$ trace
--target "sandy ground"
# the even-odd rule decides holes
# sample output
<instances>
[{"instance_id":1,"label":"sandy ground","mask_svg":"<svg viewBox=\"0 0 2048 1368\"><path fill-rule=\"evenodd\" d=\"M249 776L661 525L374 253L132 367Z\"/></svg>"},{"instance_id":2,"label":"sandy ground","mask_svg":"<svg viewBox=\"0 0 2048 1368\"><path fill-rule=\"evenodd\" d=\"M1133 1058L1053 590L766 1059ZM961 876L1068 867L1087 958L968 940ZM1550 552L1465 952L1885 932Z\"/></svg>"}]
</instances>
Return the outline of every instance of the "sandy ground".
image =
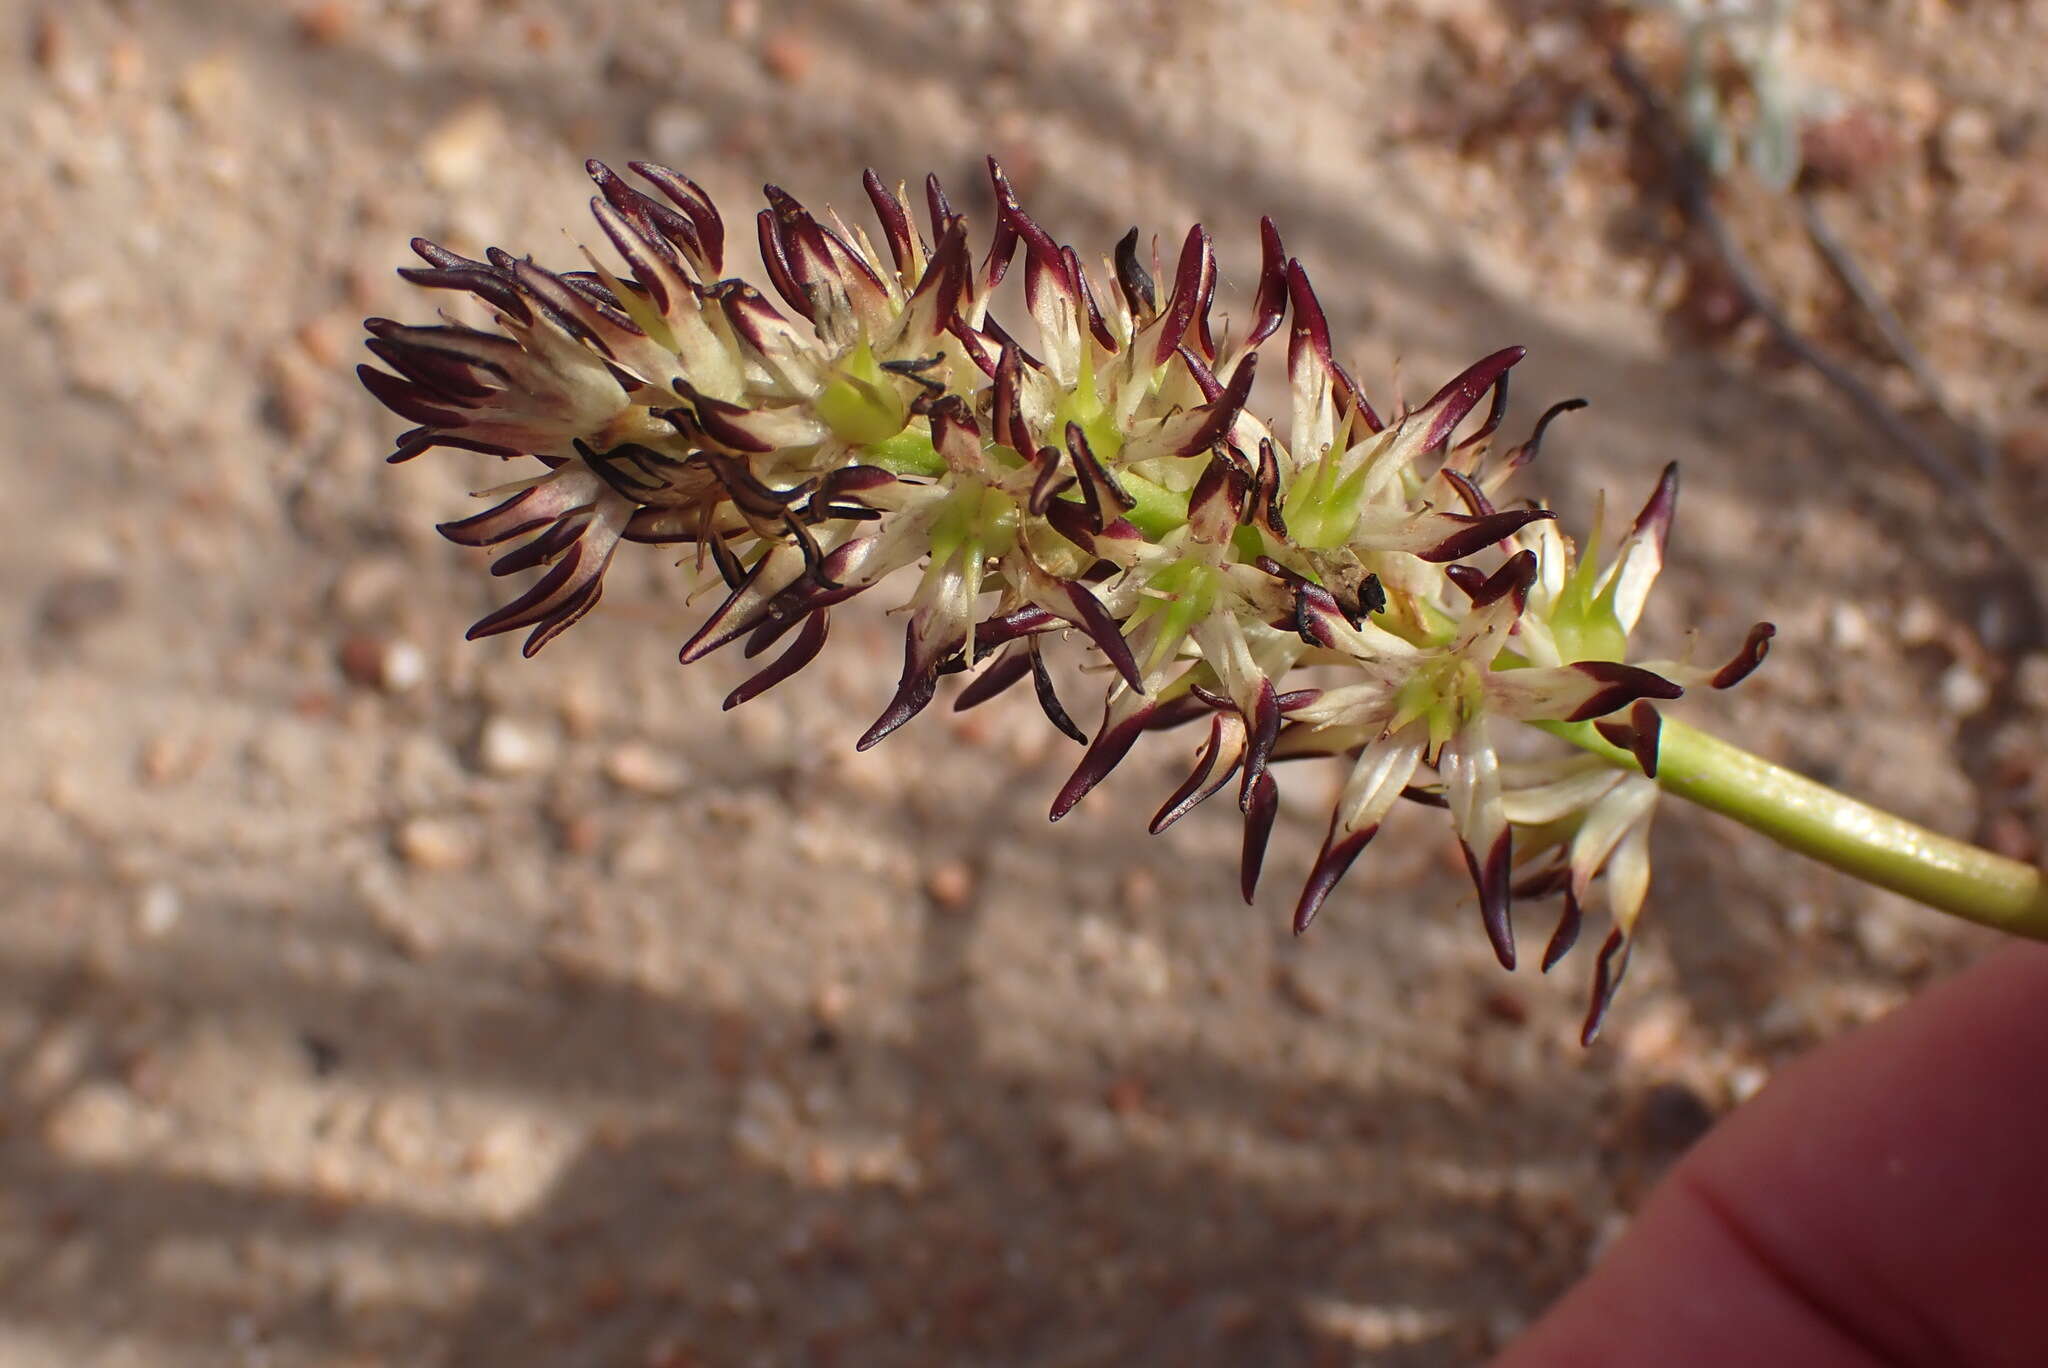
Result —
<instances>
[{"instance_id":1,"label":"sandy ground","mask_svg":"<svg viewBox=\"0 0 2048 1368\"><path fill-rule=\"evenodd\" d=\"M14 171L0 183L0 432L8 516L0 574L0 1365L34 1366L1471 1363L1577 1277L1673 1155L1789 1056L1882 1010L1989 941L1803 865L1714 817L1666 811L1648 934L1603 1044L1575 1045L1588 964L1507 978L1493 965L1444 830L1419 812L1388 832L1303 942L1286 935L1287 884L1313 850L1335 774L1297 771L1259 906L1236 902L1234 813L1206 810L1155 842L1141 834L1187 743L1162 741L1057 828L1042 813L1071 756L1024 701L926 718L866 757L850 747L894 683L893 627L857 614L818 667L730 718L716 710L744 662L673 663L698 606L658 555L615 568L603 609L534 661L459 638L499 586L432 532L489 473L457 452L385 469L392 420L350 379L359 318L431 307L392 276L411 233L573 260L563 227L587 237L581 158L653 155L697 174L742 225L761 181L858 208L857 169L942 174L982 224L981 154L1001 154L1042 222L1093 253L1135 221L1172 236L1197 217L1218 231L1228 291L1243 288L1266 212L1312 269L1360 377L1416 396L1484 350L1527 343L1512 426L1572 393L1594 403L1545 447L1545 491L1578 518L1603 486L1631 505L1671 458L1688 483L1653 637L1777 621L1780 650L1752 683L1686 714L1946 830L2038 851L2047 663L2011 609L2010 581L1947 498L1739 318L1638 172L1626 107L1577 25L1538 6L1442 0L1390 4L576 3L571 0L84 0L3 7L0 116ZM2026 526L2048 508L2048 214L2040 6L1808 5L1798 57L1872 128L1827 204L2001 457L1994 497ZM1726 203L1803 323L1902 401L1910 396L1768 193L1738 182Z\"/></svg>"}]
</instances>

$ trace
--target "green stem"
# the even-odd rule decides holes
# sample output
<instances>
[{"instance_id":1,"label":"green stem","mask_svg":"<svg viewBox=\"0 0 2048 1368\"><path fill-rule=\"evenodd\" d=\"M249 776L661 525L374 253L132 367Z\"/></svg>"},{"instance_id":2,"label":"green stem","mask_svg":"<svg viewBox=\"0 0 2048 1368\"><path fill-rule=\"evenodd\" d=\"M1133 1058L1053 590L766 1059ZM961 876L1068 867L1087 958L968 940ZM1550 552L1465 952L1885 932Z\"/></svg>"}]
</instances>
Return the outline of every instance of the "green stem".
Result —
<instances>
[{"instance_id":1,"label":"green stem","mask_svg":"<svg viewBox=\"0 0 2048 1368\"><path fill-rule=\"evenodd\" d=\"M2048 885L2039 869L1942 835L1847 796L1699 730L1666 718L1660 732L1656 779L1660 787L1744 824L1786 847L1940 911L2016 935L2048 941ZM1624 768L1638 768L1632 756L1599 736L1590 723L1538 723L1546 729Z\"/></svg>"}]
</instances>

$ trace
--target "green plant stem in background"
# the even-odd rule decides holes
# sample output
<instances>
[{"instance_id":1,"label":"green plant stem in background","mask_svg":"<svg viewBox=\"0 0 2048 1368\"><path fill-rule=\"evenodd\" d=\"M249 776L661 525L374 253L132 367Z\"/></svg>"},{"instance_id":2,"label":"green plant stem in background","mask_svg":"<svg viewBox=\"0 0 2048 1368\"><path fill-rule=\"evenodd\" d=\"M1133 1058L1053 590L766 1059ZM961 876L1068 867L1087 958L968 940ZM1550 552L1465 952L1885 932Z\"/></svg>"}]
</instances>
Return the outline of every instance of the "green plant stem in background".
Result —
<instances>
[{"instance_id":1,"label":"green plant stem in background","mask_svg":"<svg viewBox=\"0 0 2048 1368\"><path fill-rule=\"evenodd\" d=\"M2048 885L2039 869L1942 835L1847 796L1702 731L1666 717L1661 726L1656 780L1662 789L1732 818L1789 848L1863 880L1952 915L2016 935L2048 941ZM1600 737L1590 723L1538 723L1544 728L1622 767L1638 769L1633 756Z\"/></svg>"}]
</instances>

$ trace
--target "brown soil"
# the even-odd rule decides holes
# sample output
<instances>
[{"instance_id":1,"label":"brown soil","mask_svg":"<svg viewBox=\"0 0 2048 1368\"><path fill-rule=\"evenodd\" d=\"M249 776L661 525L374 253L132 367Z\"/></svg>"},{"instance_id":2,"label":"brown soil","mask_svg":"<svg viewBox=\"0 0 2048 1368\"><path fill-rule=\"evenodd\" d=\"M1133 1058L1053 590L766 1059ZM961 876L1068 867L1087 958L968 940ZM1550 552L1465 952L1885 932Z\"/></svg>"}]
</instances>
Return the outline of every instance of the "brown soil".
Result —
<instances>
[{"instance_id":1,"label":"brown soil","mask_svg":"<svg viewBox=\"0 0 2048 1368\"><path fill-rule=\"evenodd\" d=\"M1674 1154L1788 1056L1881 1011L1988 942L1690 811L1661 817L1650 928L1603 1044L1575 1045L1589 965L1509 978L1495 968L1439 822L1407 813L1300 943L1286 934L1286 883L1312 852L1334 775L1297 771L1259 906L1234 898L1235 814L1207 809L1155 842L1142 823L1185 759L1164 740L1057 828L1042 813L1072 754L1024 701L926 717L872 755L850 749L894 682L892 623L858 614L808 675L729 717L716 708L745 662L676 667L673 650L702 611L657 555L615 569L603 609L534 661L460 637L493 593L478 558L435 537L488 464L445 452L393 471L378 462L395 424L348 376L363 315L424 316L431 304L392 277L410 234L573 261L564 226L583 236L581 158L655 156L699 175L741 226L762 179L852 209L863 164L896 178L936 168L985 224L978 158L1001 155L1041 220L1093 253L1135 221L1171 236L1198 217L1218 231L1229 290L1244 288L1264 212L1311 268L1359 376L1412 395L1499 344L1527 343L1512 426L1574 393L1594 401L1545 447L1541 485L1576 520L1603 487L1630 504L1677 458L1687 492L1651 635L1730 644L1760 615L1781 628L1763 673L1686 714L1942 829L2036 852L2048 673L2003 566L1958 503L1770 345L1669 207L1631 107L1577 20L1511 0L1169 4L492 0L83 0L8 8L0 28L0 116L16 170L0 183L7 610L0 622L0 1364L76 1366L1302 1363L1467 1364L1504 1340L1577 1275ZM2048 513L2047 9L1930 3L1804 6L1793 52L1851 119L1811 144L1831 219L2000 454L1991 497L2022 528ZM1790 203L1737 174L1718 201L1795 317L1950 452L1962 453L1804 245ZM1669 37L1642 25L1627 39L1653 77L1668 73Z\"/></svg>"}]
</instances>

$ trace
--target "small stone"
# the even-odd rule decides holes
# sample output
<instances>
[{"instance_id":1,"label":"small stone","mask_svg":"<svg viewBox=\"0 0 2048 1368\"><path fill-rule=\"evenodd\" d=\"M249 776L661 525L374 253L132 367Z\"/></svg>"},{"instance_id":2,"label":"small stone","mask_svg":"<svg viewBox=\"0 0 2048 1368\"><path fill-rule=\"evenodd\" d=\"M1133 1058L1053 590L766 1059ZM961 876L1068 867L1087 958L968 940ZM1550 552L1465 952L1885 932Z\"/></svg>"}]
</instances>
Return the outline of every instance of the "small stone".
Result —
<instances>
[{"instance_id":1,"label":"small stone","mask_svg":"<svg viewBox=\"0 0 2048 1368\"><path fill-rule=\"evenodd\" d=\"M1760 1064L1740 1064L1730 1071L1725 1081L1728 1098L1731 1104L1740 1105L1759 1093L1769 1080L1769 1070Z\"/></svg>"},{"instance_id":2,"label":"small stone","mask_svg":"<svg viewBox=\"0 0 2048 1368\"><path fill-rule=\"evenodd\" d=\"M1962 164L1971 158L1985 154L1992 147L1997 135L1996 121L1987 110L1973 106L1964 106L1956 109L1943 120L1938 135L1940 153L1950 169L1961 172L1964 168Z\"/></svg>"},{"instance_id":3,"label":"small stone","mask_svg":"<svg viewBox=\"0 0 2048 1368\"><path fill-rule=\"evenodd\" d=\"M1648 1002L1638 1008L1633 1021L1618 1035L1617 1044L1619 1056L1639 1067L1667 1066L1681 1054L1686 1032L1686 1016L1682 1006L1667 999Z\"/></svg>"},{"instance_id":4,"label":"small stone","mask_svg":"<svg viewBox=\"0 0 2048 1368\"><path fill-rule=\"evenodd\" d=\"M1840 601L1830 608L1827 623L1829 643L1838 650L1851 653L1860 652L1870 645L1873 634L1868 617L1856 605Z\"/></svg>"},{"instance_id":5,"label":"small stone","mask_svg":"<svg viewBox=\"0 0 2048 1368\"><path fill-rule=\"evenodd\" d=\"M596 679L588 675L578 674L570 678L560 689L557 700L557 709L563 726L572 738L582 740L592 738L601 727L612 705L610 698Z\"/></svg>"},{"instance_id":6,"label":"small stone","mask_svg":"<svg viewBox=\"0 0 2048 1368\"><path fill-rule=\"evenodd\" d=\"M597 852L602 840L602 827L594 817L582 814L571 814L560 819L558 826L558 837L563 853L574 856L587 856Z\"/></svg>"},{"instance_id":7,"label":"small stone","mask_svg":"<svg viewBox=\"0 0 2048 1368\"><path fill-rule=\"evenodd\" d=\"M1892 976L1906 976L1924 969L1927 961L1927 947L1919 934L1920 914L1890 904L1873 902L1859 909L1849 926L1856 943L1869 960Z\"/></svg>"},{"instance_id":8,"label":"small stone","mask_svg":"<svg viewBox=\"0 0 2048 1368\"><path fill-rule=\"evenodd\" d=\"M696 108L678 103L664 103L656 107L648 116L645 136L650 147L657 157L671 164L687 163L697 157L709 141L713 126L708 115Z\"/></svg>"},{"instance_id":9,"label":"small stone","mask_svg":"<svg viewBox=\"0 0 2048 1368\"><path fill-rule=\"evenodd\" d=\"M237 98L243 76L233 55L220 51L195 61L182 73L176 88L176 102L185 113L204 119L217 119L227 114Z\"/></svg>"},{"instance_id":10,"label":"small stone","mask_svg":"<svg viewBox=\"0 0 2048 1368\"><path fill-rule=\"evenodd\" d=\"M263 409L264 418L283 436L293 441L303 441L311 435L326 409L323 378L319 371L294 354L284 353L273 358L267 369L268 388Z\"/></svg>"},{"instance_id":11,"label":"small stone","mask_svg":"<svg viewBox=\"0 0 2048 1368\"><path fill-rule=\"evenodd\" d=\"M586 1314L595 1315L607 1314L620 1308L627 1300L628 1290L623 1279L615 1273L603 1272L584 1283L580 1297L582 1308Z\"/></svg>"},{"instance_id":12,"label":"small stone","mask_svg":"<svg viewBox=\"0 0 2048 1368\"><path fill-rule=\"evenodd\" d=\"M337 316L331 315L308 320L295 330L294 339L307 358L324 371L329 370L341 363L348 351L342 326Z\"/></svg>"},{"instance_id":13,"label":"small stone","mask_svg":"<svg viewBox=\"0 0 2048 1368\"><path fill-rule=\"evenodd\" d=\"M672 796L682 790L686 776L681 764L672 757L636 741L616 747L604 759L603 772L610 781L629 792L652 797Z\"/></svg>"},{"instance_id":14,"label":"small stone","mask_svg":"<svg viewBox=\"0 0 2048 1368\"><path fill-rule=\"evenodd\" d=\"M1518 1027L1525 1025L1529 1016L1528 1006L1520 996L1504 988L1496 988L1486 993L1481 1000L1482 1010L1490 1020L1509 1026Z\"/></svg>"},{"instance_id":15,"label":"small stone","mask_svg":"<svg viewBox=\"0 0 2048 1368\"><path fill-rule=\"evenodd\" d=\"M323 1079L332 1076L342 1064L341 1048L325 1036L311 1029L302 1029L298 1034L298 1042L303 1053L309 1070L314 1077Z\"/></svg>"},{"instance_id":16,"label":"small stone","mask_svg":"<svg viewBox=\"0 0 2048 1368\"><path fill-rule=\"evenodd\" d=\"M368 557L351 562L335 580L330 599L337 614L348 622L367 625L387 619L404 599L411 573L405 562L397 557Z\"/></svg>"},{"instance_id":17,"label":"small stone","mask_svg":"<svg viewBox=\"0 0 2048 1368\"><path fill-rule=\"evenodd\" d=\"M426 657L419 647L402 639L389 639L366 634L356 634L345 639L338 650L338 663L344 676L357 685L390 693L402 693L418 686L426 676Z\"/></svg>"},{"instance_id":18,"label":"small stone","mask_svg":"<svg viewBox=\"0 0 2048 1368\"><path fill-rule=\"evenodd\" d=\"M1129 912L1141 912L1149 910L1157 904L1159 897L1159 886L1157 878L1150 870L1141 865L1126 871L1120 882L1120 896L1123 907Z\"/></svg>"},{"instance_id":19,"label":"small stone","mask_svg":"<svg viewBox=\"0 0 2048 1368\"><path fill-rule=\"evenodd\" d=\"M1748 300L1721 263L1702 259L1690 263L1679 299L1670 307L1674 319L1703 341L1723 340L1745 321L1752 311Z\"/></svg>"},{"instance_id":20,"label":"small stone","mask_svg":"<svg viewBox=\"0 0 2048 1368\"><path fill-rule=\"evenodd\" d=\"M843 1024L854 1000L852 991L845 983L835 980L820 987L812 996L810 1003L810 1013L815 1026L835 1030Z\"/></svg>"},{"instance_id":21,"label":"small stone","mask_svg":"<svg viewBox=\"0 0 2048 1368\"><path fill-rule=\"evenodd\" d=\"M39 615L39 626L51 638L68 639L81 635L90 628L103 625L121 610L127 599L126 585L113 575L81 574L60 578L45 591Z\"/></svg>"},{"instance_id":22,"label":"small stone","mask_svg":"<svg viewBox=\"0 0 2048 1368\"><path fill-rule=\"evenodd\" d=\"M429 872L452 872L467 868L475 862L480 852L475 834L467 827L451 820L429 817L416 817L406 821L399 829L396 843L399 854L412 867Z\"/></svg>"},{"instance_id":23,"label":"small stone","mask_svg":"<svg viewBox=\"0 0 2048 1368\"><path fill-rule=\"evenodd\" d=\"M1171 989L1171 968L1164 949L1153 937L1094 914L1083 914L1075 925L1073 943L1080 963L1091 972L1139 996L1163 998Z\"/></svg>"},{"instance_id":24,"label":"small stone","mask_svg":"<svg viewBox=\"0 0 2048 1368\"><path fill-rule=\"evenodd\" d=\"M486 720L479 736L477 758L480 768L489 774L501 777L516 777L540 772L550 765L555 755L554 738L534 726L503 715L495 715Z\"/></svg>"},{"instance_id":25,"label":"small stone","mask_svg":"<svg viewBox=\"0 0 2048 1368\"><path fill-rule=\"evenodd\" d=\"M2005 461L2030 473L2048 466L2048 421L2019 424L2006 434L2001 444L2002 456Z\"/></svg>"},{"instance_id":26,"label":"small stone","mask_svg":"<svg viewBox=\"0 0 2048 1368\"><path fill-rule=\"evenodd\" d=\"M1943 710L1952 716L1967 717L1980 712L1989 704L1992 690L1988 681L1969 662L1957 661L1944 671L1937 684L1937 696Z\"/></svg>"},{"instance_id":27,"label":"small stone","mask_svg":"<svg viewBox=\"0 0 2048 1368\"><path fill-rule=\"evenodd\" d=\"M952 860L939 865L927 874L924 883L926 893L939 908L949 911L958 911L969 905L975 893L975 878L973 872L964 861Z\"/></svg>"},{"instance_id":28,"label":"small stone","mask_svg":"<svg viewBox=\"0 0 2048 1368\"><path fill-rule=\"evenodd\" d=\"M31 43L32 60L37 68L46 74L54 72L64 60L69 46L68 33L55 14L47 11L39 16L34 27Z\"/></svg>"},{"instance_id":29,"label":"small stone","mask_svg":"<svg viewBox=\"0 0 2048 1368\"><path fill-rule=\"evenodd\" d=\"M141 44L130 37L123 37L107 47L107 69L110 82L116 90L133 90L140 84L147 72L147 55Z\"/></svg>"},{"instance_id":30,"label":"small stone","mask_svg":"<svg viewBox=\"0 0 2048 1368\"><path fill-rule=\"evenodd\" d=\"M297 26L301 36L308 42L316 46L334 46L345 40L353 27L354 15L352 6L343 0L320 0L301 9L297 16Z\"/></svg>"},{"instance_id":31,"label":"small stone","mask_svg":"<svg viewBox=\"0 0 2048 1368\"><path fill-rule=\"evenodd\" d=\"M1822 184L1839 187L1853 187L1866 181L1871 174L1896 158L1898 147L1889 127L1872 110L1852 108L1831 116L1811 121L1801 131L1801 169L1806 178Z\"/></svg>"},{"instance_id":32,"label":"small stone","mask_svg":"<svg viewBox=\"0 0 2048 1368\"><path fill-rule=\"evenodd\" d=\"M1149 1098L1149 1090L1143 1079L1131 1074L1124 1074L1111 1081L1104 1093L1104 1103L1113 1114L1127 1116L1146 1110Z\"/></svg>"},{"instance_id":33,"label":"small stone","mask_svg":"<svg viewBox=\"0 0 2048 1368\"><path fill-rule=\"evenodd\" d=\"M10 1091L30 1108L55 1097L74 1083L82 1074L91 1054L92 1040L85 1026L75 1021L53 1025L30 1047L26 1056L14 1066Z\"/></svg>"},{"instance_id":34,"label":"small stone","mask_svg":"<svg viewBox=\"0 0 2048 1368\"><path fill-rule=\"evenodd\" d=\"M1284 1003L1303 1015L1313 1018L1328 1016L1332 1005L1330 996L1319 987L1307 979L1296 966L1283 962L1275 967L1272 974L1272 987L1275 994Z\"/></svg>"},{"instance_id":35,"label":"small stone","mask_svg":"<svg viewBox=\"0 0 2048 1368\"><path fill-rule=\"evenodd\" d=\"M1899 613L1894 627L1899 642L1909 646L1925 645L1942 639L1947 634L1948 620L1936 604L1924 597L1914 597L1906 602Z\"/></svg>"},{"instance_id":36,"label":"small stone","mask_svg":"<svg viewBox=\"0 0 2048 1368\"><path fill-rule=\"evenodd\" d=\"M503 119L494 103L479 99L465 104L430 131L420 144L420 165L430 184L438 190L451 191L470 187L484 175L503 130Z\"/></svg>"},{"instance_id":37,"label":"small stone","mask_svg":"<svg viewBox=\"0 0 2048 1368\"><path fill-rule=\"evenodd\" d=\"M631 834L621 840L611 859L610 867L613 877L623 881L654 881L671 873L675 868L676 848L670 833L657 828L648 828Z\"/></svg>"},{"instance_id":38,"label":"small stone","mask_svg":"<svg viewBox=\"0 0 2048 1368\"><path fill-rule=\"evenodd\" d=\"M2018 700L2026 707L2034 712L2048 714L2048 652L2035 652L2027 655L2019 662L2015 676L2015 690Z\"/></svg>"},{"instance_id":39,"label":"small stone","mask_svg":"<svg viewBox=\"0 0 2048 1368\"><path fill-rule=\"evenodd\" d=\"M1642 1146L1658 1154L1675 1155L1690 1147L1712 1127L1715 1117L1707 1102L1682 1082L1662 1082L1651 1087L1641 1100L1636 1117L1637 1133Z\"/></svg>"},{"instance_id":40,"label":"small stone","mask_svg":"<svg viewBox=\"0 0 2048 1368\"><path fill-rule=\"evenodd\" d=\"M1810 1042L1821 1032L1816 1016L1815 1005L1810 994L1791 994L1776 998L1755 1015L1752 1021L1752 1033L1759 1044L1768 1048L1777 1048Z\"/></svg>"},{"instance_id":41,"label":"small stone","mask_svg":"<svg viewBox=\"0 0 2048 1368\"><path fill-rule=\"evenodd\" d=\"M174 929L182 914L182 901L176 888L167 883L157 882L149 885L143 890L136 907L136 924L139 934L150 939L160 938Z\"/></svg>"},{"instance_id":42,"label":"small stone","mask_svg":"<svg viewBox=\"0 0 2048 1368\"><path fill-rule=\"evenodd\" d=\"M762 63L772 77L787 84L797 84L803 81L814 65L814 51L800 30L785 27L769 35L762 45Z\"/></svg>"},{"instance_id":43,"label":"small stone","mask_svg":"<svg viewBox=\"0 0 2048 1368\"><path fill-rule=\"evenodd\" d=\"M144 745L138 764L139 777L149 786L160 787L183 782L196 772L206 755L203 744L191 738L165 733L150 738Z\"/></svg>"}]
</instances>

